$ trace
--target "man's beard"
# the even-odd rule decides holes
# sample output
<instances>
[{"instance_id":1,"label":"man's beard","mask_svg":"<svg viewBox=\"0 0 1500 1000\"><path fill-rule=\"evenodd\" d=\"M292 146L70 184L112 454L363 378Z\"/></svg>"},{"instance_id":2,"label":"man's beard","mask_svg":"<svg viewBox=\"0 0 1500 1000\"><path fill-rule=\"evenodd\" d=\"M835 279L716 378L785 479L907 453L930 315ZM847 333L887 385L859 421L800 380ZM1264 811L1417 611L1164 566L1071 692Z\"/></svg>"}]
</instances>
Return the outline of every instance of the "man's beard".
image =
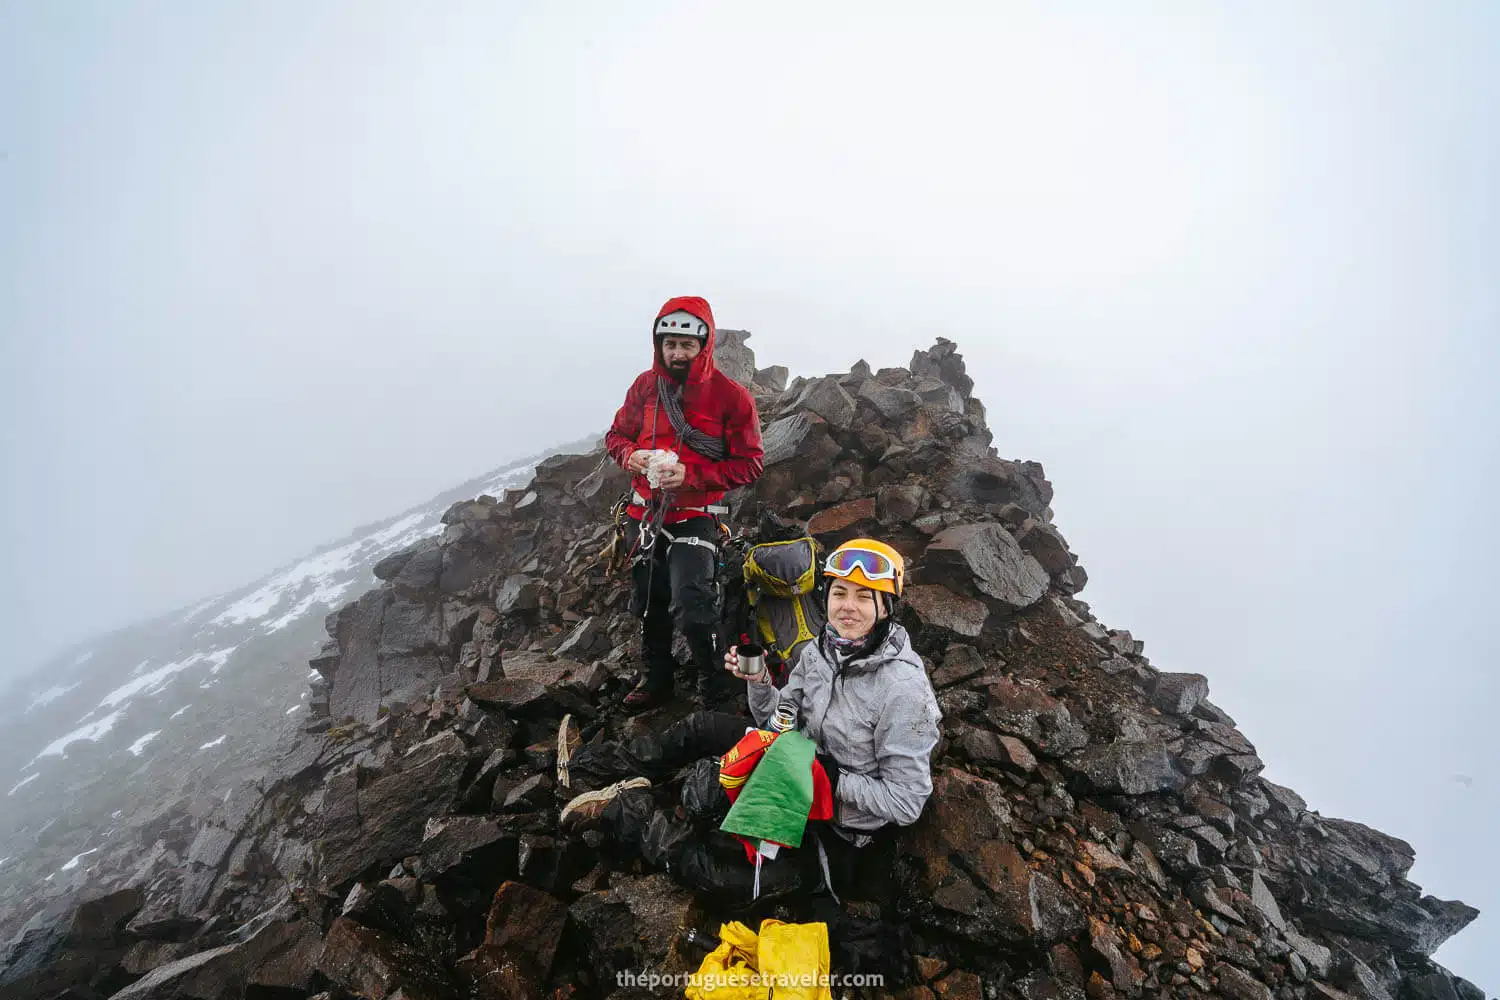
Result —
<instances>
[{"instance_id":1,"label":"man's beard","mask_svg":"<svg viewBox=\"0 0 1500 1000\"><path fill-rule=\"evenodd\" d=\"M689 373L691 368L691 361L677 361L668 363L667 367L670 374L679 380L685 379Z\"/></svg>"}]
</instances>

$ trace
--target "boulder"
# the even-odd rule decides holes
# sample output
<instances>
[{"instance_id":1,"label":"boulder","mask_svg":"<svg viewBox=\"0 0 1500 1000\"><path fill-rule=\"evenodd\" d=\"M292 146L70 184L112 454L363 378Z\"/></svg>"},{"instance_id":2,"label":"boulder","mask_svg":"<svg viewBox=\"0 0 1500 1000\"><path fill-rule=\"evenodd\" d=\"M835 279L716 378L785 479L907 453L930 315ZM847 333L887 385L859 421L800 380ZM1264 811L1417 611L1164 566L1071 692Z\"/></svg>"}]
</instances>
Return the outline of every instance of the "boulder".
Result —
<instances>
[{"instance_id":1,"label":"boulder","mask_svg":"<svg viewBox=\"0 0 1500 1000\"><path fill-rule=\"evenodd\" d=\"M961 592L972 588L1002 604L1018 610L1036 603L1046 592L1049 578L1036 560L1022 551L1010 534L997 524L986 522L948 528L936 535L928 545L923 558L927 578Z\"/></svg>"},{"instance_id":2,"label":"boulder","mask_svg":"<svg viewBox=\"0 0 1500 1000\"><path fill-rule=\"evenodd\" d=\"M975 648L969 645L958 643L952 643L945 650L941 664L931 671L931 679L935 688L941 689L977 677L988 668L988 664Z\"/></svg>"},{"instance_id":3,"label":"boulder","mask_svg":"<svg viewBox=\"0 0 1500 1000\"><path fill-rule=\"evenodd\" d=\"M366 1000L395 1000L398 993L403 1000L446 1000L456 993L455 985L440 965L417 949L388 933L359 925L347 917L338 917L330 927L317 963L317 970L342 989Z\"/></svg>"},{"instance_id":4,"label":"boulder","mask_svg":"<svg viewBox=\"0 0 1500 1000\"><path fill-rule=\"evenodd\" d=\"M876 517L883 526L903 525L911 522L920 514L929 497L926 489L917 483L904 483L881 487L876 496Z\"/></svg>"},{"instance_id":5,"label":"boulder","mask_svg":"<svg viewBox=\"0 0 1500 1000\"><path fill-rule=\"evenodd\" d=\"M719 371L748 389L752 389L756 381L755 354L746 343L752 334L747 331L719 328L715 332L714 364Z\"/></svg>"},{"instance_id":6,"label":"boulder","mask_svg":"<svg viewBox=\"0 0 1500 1000\"><path fill-rule=\"evenodd\" d=\"M511 614L537 610L540 604L541 585L534 578L520 573L507 576L501 585L495 599L496 610L503 614Z\"/></svg>"},{"instance_id":7,"label":"boulder","mask_svg":"<svg viewBox=\"0 0 1500 1000\"><path fill-rule=\"evenodd\" d=\"M421 860L421 877L429 880L448 873L481 855L488 857L495 853L493 849L508 837L508 831L498 819L486 816L456 815L428 819L418 854Z\"/></svg>"},{"instance_id":8,"label":"boulder","mask_svg":"<svg viewBox=\"0 0 1500 1000\"><path fill-rule=\"evenodd\" d=\"M835 378L814 379L807 384L793 404L793 408L805 410L820 417L837 430L848 430L853 422L856 411L856 402Z\"/></svg>"},{"instance_id":9,"label":"boulder","mask_svg":"<svg viewBox=\"0 0 1500 1000\"><path fill-rule=\"evenodd\" d=\"M1173 673L1165 672L1158 675L1152 694L1153 703L1165 713L1187 717L1208 694L1208 680L1203 675L1194 673Z\"/></svg>"},{"instance_id":10,"label":"boulder","mask_svg":"<svg viewBox=\"0 0 1500 1000\"><path fill-rule=\"evenodd\" d=\"M609 890L586 893L569 906L568 914L579 933L587 963L601 982L613 982L617 972L650 968L665 955L680 928L695 926L697 913L691 892L677 885L668 874L656 873L645 877L618 879Z\"/></svg>"},{"instance_id":11,"label":"boulder","mask_svg":"<svg viewBox=\"0 0 1500 1000\"><path fill-rule=\"evenodd\" d=\"M1175 766L1172 755L1165 745L1155 740L1129 743L1111 743L1090 747L1066 764L1089 792L1135 795L1182 789L1186 778Z\"/></svg>"},{"instance_id":12,"label":"boulder","mask_svg":"<svg viewBox=\"0 0 1500 1000\"><path fill-rule=\"evenodd\" d=\"M941 629L969 638L979 637L989 613L988 607L981 601L959 595L942 584L907 586L902 597L924 626Z\"/></svg>"},{"instance_id":13,"label":"boulder","mask_svg":"<svg viewBox=\"0 0 1500 1000\"><path fill-rule=\"evenodd\" d=\"M1214 968L1214 974L1218 980L1218 993L1234 1000L1273 1000L1270 988L1241 969L1227 963L1219 963Z\"/></svg>"},{"instance_id":14,"label":"boulder","mask_svg":"<svg viewBox=\"0 0 1500 1000\"><path fill-rule=\"evenodd\" d=\"M763 466L768 469L795 458L805 463L804 468L824 468L838 454L840 447L829 433L827 422L810 414L799 412L776 421L766 428L763 434Z\"/></svg>"},{"instance_id":15,"label":"boulder","mask_svg":"<svg viewBox=\"0 0 1500 1000\"><path fill-rule=\"evenodd\" d=\"M127 887L81 902L74 911L70 922L69 933L74 942L97 941L107 941L115 938L130 919L141 910L146 898L139 888Z\"/></svg>"},{"instance_id":16,"label":"boulder","mask_svg":"<svg viewBox=\"0 0 1500 1000\"><path fill-rule=\"evenodd\" d=\"M1075 560L1060 532L1053 526L1029 517L1015 533L1016 541L1025 552L1035 558L1050 577L1055 579L1065 574L1074 567Z\"/></svg>"},{"instance_id":17,"label":"boulder","mask_svg":"<svg viewBox=\"0 0 1500 1000\"><path fill-rule=\"evenodd\" d=\"M1266 885L1258 870L1257 870L1252 872L1251 883L1251 900L1256 908L1270 925L1283 932L1287 930L1287 923L1274 896Z\"/></svg>"},{"instance_id":18,"label":"boulder","mask_svg":"<svg viewBox=\"0 0 1500 1000\"><path fill-rule=\"evenodd\" d=\"M479 705L508 712L518 712L546 707L548 700L548 689L536 681L507 678L501 680L471 684L467 690L468 696Z\"/></svg>"},{"instance_id":19,"label":"boulder","mask_svg":"<svg viewBox=\"0 0 1500 1000\"><path fill-rule=\"evenodd\" d=\"M755 385L776 393L785 392L789 371L785 366L775 365L756 371L754 378Z\"/></svg>"},{"instance_id":20,"label":"boulder","mask_svg":"<svg viewBox=\"0 0 1500 1000\"><path fill-rule=\"evenodd\" d=\"M411 552L411 557L403 562L400 569L391 579L393 584L397 589L411 592L423 592L436 589L439 583L443 566L443 554L436 539L426 542Z\"/></svg>"},{"instance_id":21,"label":"boulder","mask_svg":"<svg viewBox=\"0 0 1500 1000\"><path fill-rule=\"evenodd\" d=\"M265 915L253 925L241 930L240 940L199 952L155 968L143 978L114 994L111 1000L236 1000L250 992L269 990L305 991L311 982L314 958L322 945L315 926L301 919L285 919L289 910L285 908Z\"/></svg>"},{"instance_id":22,"label":"boulder","mask_svg":"<svg viewBox=\"0 0 1500 1000\"><path fill-rule=\"evenodd\" d=\"M523 883L507 881L496 891L487 917L484 940L481 945L456 963L458 975L473 985L474 995L499 997L505 1000L526 1000L544 994L543 986L548 978L568 914L567 907L551 895Z\"/></svg>"},{"instance_id":23,"label":"boulder","mask_svg":"<svg viewBox=\"0 0 1500 1000\"><path fill-rule=\"evenodd\" d=\"M599 616L590 616L577 624L554 651L554 656L586 661L598 654L608 650L608 638L604 623ZM507 670L507 676L514 676L511 672Z\"/></svg>"},{"instance_id":24,"label":"boulder","mask_svg":"<svg viewBox=\"0 0 1500 1000\"><path fill-rule=\"evenodd\" d=\"M386 866L416 851L423 841L428 818L448 811L457 799L459 781L468 763L467 747L456 733L445 731L408 751L392 768L362 784L352 769L331 776L326 782L320 847L319 872L326 886L340 886L368 868Z\"/></svg>"},{"instance_id":25,"label":"boulder","mask_svg":"<svg viewBox=\"0 0 1500 1000\"><path fill-rule=\"evenodd\" d=\"M820 511L809 521L808 528L809 534L822 535L844 532L863 521L873 521L876 514L876 502L874 498L864 498L851 501Z\"/></svg>"},{"instance_id":26,"label":"boulder","mask_svg":"<svg viewBox=\"0 0 1500 1000\"><path fill-rule=\"evenodd\" d=\"M858 393L859 398L869 403L885 420L898 423L923 403L923 398L910 389L882 385L874 381L868 381L861 386Z\"/></svg>"}]
</instances>

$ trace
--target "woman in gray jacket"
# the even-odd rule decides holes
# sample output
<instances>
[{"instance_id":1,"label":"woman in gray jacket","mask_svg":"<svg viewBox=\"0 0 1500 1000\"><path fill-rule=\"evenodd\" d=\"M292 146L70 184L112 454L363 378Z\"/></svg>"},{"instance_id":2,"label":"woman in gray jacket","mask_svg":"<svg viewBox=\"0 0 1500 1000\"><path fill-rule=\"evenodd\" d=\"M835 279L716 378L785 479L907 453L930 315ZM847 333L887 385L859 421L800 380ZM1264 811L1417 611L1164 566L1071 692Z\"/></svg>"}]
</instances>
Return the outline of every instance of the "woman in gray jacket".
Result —
<instances>
[{"instance_id":1,"label":"woman in gray jacket","mask_svg":"<svg viewBox=\"0 0 1500 1000\"><path fill-rule=\"evenodd\" d=\"M904 582L904 560L892 547L871 539L856 539L835 549L823 567L828 584L828 624L820 638L803 649L783 689L776 689L763 674L746 675L733 649L725 656L725 669L746 681L750 710L760 728L797 728L814 742L833 791L832 837L813 836L817 851L795 851L787 863L767 865L761 877L762 895L777 895L803 886L826 865L808 866L804 860L867 845L878 830L914 824L931 792L930 756L939 738L940 712L924 666L904 628L892 619ZM714 829L704 833L652 806L646 777L635 777L577 797L563 808L559 824L567 831L602 823L619 843L635 845L648 863L662 865L699 890L750 887L753 873L736 841ZM656 737L633 741L629 748L605 745L580 749L569 766L575 776L645 772L662 776L697 759L683 785L683 805L689 816L711 821L729 806L717 782L717 759L748 731L744 717L718 712L695 712Z\"/></svg>"}]
</instances>

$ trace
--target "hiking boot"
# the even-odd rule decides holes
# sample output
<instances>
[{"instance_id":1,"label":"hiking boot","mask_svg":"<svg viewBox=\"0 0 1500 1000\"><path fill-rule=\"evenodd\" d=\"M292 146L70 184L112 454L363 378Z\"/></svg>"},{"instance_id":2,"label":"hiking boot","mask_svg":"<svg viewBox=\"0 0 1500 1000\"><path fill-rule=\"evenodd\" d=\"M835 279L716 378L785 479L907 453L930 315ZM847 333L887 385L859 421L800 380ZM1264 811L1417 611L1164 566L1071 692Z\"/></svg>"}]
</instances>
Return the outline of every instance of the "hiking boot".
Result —
<instances>
[{"instance_id":1,"label":"hiking boot","mask_svg":"<svg viewBox=\"0 0 1500 1000\"><path fill-rule=\"evenodd\" d=\"M559 818L559 829L569 833L582 831L597 825L605 809L620 793L629 789L650 787L650 780L641 776L617 782L600 790L582 793L568 802L561 811Z\"/></svg>"},{"instance_id":2,"label":"hiking boot","mask_svg":"<svg viewBox=\"0 0 1500 1000\"><path fill-rule=\"evenodd\" d=\"M648 680L642 680L624 697L623 706L633 711L642 711L665 704L671 700L674 693L672 688L654 685Z\"/></svg>"}]
</instances>

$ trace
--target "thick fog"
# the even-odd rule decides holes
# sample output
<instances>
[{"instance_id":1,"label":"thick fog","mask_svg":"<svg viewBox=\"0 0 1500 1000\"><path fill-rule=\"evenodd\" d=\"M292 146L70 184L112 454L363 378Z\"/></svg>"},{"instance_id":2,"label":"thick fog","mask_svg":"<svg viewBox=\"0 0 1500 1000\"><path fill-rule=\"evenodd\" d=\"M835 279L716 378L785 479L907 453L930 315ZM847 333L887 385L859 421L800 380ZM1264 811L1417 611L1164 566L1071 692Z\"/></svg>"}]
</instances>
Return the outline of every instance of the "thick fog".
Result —
<instances>
[{"instance_id":1,"label":"thick fog","mask_svg":"<svg viewBox=\"0 0 1500 1000\"><path fill-rule=\"evenodd\" d=\"M1083 595L1107 624L1131 629L1159 668L1202 672L1280 780L1326 814L1359 819L1413 842L1426 891L1488 910L1437 957L1491 992L1500 989L1500 884L1489 851L1499 817L1495 630L1500 344L1500 8L1487 3L810 5L806 4L18 3L0 2L0 419L4 444L3 682L88 636L234 588L315 546L512 459L602 428L649 355L649 321L669 295L705 295L723 326L751 329L759 361L807 373L901 364L940 335L961 345L1002 455L1042 461L1057 491L1056 520L1092 578Z\"/></svg>"}]
</instances>

